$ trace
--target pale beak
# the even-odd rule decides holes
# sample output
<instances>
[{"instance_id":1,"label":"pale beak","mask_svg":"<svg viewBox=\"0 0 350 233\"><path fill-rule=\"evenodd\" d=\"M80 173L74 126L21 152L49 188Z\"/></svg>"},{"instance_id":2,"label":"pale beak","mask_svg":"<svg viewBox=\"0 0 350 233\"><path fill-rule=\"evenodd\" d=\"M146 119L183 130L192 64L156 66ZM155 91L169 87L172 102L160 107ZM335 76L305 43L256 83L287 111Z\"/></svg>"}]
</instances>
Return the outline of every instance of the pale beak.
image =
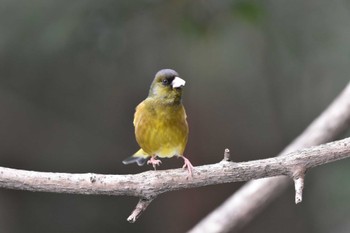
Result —
<instances>
[{"instance_id":1,"label":"pale beak","mask_svg":"<svg viewBox=\"0 0 350 233\"><path fill-rule=\"evenodd\" d=\"M180 88L186 85L184 84L186 83L185 80L182 79L178 77L175 77L171 84L173 88Z\"/></svg>"}]
</instances>

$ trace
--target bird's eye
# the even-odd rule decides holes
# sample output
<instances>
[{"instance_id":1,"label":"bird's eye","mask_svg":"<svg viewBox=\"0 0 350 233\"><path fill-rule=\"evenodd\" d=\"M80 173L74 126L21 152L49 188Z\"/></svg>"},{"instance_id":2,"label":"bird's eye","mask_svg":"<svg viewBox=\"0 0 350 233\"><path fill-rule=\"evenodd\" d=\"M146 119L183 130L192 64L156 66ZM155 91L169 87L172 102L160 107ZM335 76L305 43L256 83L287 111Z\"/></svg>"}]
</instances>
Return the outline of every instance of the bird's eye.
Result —
<instances>
[{"instance_id":1,"label":"bird's eye","mask_svg":"<svg viewBox=\"0 0 350 233\"><path fill-rule=\"evenodd\" d=\"M167 79L163 79L162 82L163 85L168 85L169 83L169 81Z\"/></svg>"}]
</instances>

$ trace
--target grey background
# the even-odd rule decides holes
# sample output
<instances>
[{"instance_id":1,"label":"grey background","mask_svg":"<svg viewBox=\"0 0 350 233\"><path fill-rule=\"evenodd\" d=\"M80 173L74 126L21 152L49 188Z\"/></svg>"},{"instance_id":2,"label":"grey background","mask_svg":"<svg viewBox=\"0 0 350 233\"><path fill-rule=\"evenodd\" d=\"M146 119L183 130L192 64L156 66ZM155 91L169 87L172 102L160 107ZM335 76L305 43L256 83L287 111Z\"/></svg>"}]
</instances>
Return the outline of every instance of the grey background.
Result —
<instances>
[{"instance_id":1,"label":"grey background","mask_svg":"<svg viewBox=\"0 0 350 233\"><path fill-rule=\"evenodd\" d=\"M158 0L120 1L103 0L99 1L1 0L0 6L0 166L31 170L74 173L91 172L109 174L138 173L152 168L122 165L121 161L139 149L134 139L132 122L135 106L145 98L154 75L160 68L174 68L187 83L184 96L190 128L190 138L185 154L195 166L221 161L225 148L230 148L234 161L244 161L274 156L306 127L335 97L349 81L350 67L350 2L315 0L307 1L162 1ZM0 190L0 232L18 233L25 232L183 232L189 229L242 185L238 183L167 193L155 200L135 225L127 223L126 219L137 202L136 198L37 193L20 191ZM348 232L350 228L348 218L350 211L349 161L345 160L314 169L308 173L303 204L295 206L292 186L248 226L241 232ZM174 158L163 161L162 169L181 167L182 160Z\"/></svg>"}]
</instances>

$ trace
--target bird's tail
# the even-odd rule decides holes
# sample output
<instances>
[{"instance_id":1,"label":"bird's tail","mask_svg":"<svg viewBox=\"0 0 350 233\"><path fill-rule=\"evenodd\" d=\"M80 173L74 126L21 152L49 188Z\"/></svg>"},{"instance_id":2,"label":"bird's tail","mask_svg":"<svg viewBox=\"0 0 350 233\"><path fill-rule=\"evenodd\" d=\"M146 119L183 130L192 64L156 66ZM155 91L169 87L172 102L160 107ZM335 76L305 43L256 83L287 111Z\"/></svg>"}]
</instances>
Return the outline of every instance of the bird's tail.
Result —
<instances>
[{"instance_id":1,"label":"bird's tail","mask_svg":"<svg viewBox=\"0 0 350 233\"><path fill-rule=\"evenodd\" d=\"M151 156L141 149L140 149L133 155L123 160L123 164L127 164L136 163L140 166L144 165L146 161L147 161L150 156L151 158Z\"/></svg>"}]
</instances>

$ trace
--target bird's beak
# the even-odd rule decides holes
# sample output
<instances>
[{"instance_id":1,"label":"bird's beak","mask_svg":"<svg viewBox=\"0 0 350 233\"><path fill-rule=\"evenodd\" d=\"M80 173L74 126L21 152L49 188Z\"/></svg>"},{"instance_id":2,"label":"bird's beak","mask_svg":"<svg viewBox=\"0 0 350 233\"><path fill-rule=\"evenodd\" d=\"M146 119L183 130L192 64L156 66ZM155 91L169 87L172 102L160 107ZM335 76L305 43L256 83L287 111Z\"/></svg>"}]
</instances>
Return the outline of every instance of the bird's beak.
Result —
<instances>
[{"instance_id":1,"label":"bird's beak","mask_svg":"<svg viewBox=\"0 0 350 233\"><path fill-rule=\"evenodd\" d=\"M171 84L173 88L180 88L186 85L184 84L186 83L185 80L182 79L178 77L175 77Z\"/></svg>"}]
</instances>

